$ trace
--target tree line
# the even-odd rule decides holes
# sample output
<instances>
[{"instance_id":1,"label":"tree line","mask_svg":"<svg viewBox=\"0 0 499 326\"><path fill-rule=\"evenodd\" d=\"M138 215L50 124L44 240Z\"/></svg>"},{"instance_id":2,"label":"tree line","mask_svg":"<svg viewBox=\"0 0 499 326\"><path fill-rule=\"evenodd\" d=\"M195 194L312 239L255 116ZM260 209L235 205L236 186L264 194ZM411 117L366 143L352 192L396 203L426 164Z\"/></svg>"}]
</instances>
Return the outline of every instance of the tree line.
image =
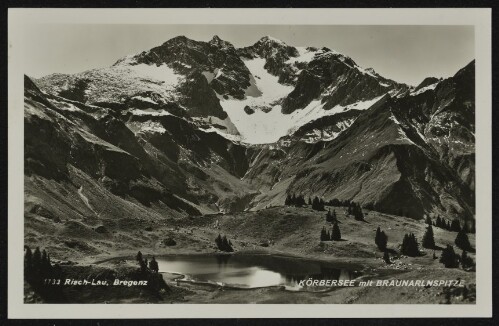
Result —
<instances>
[{"instance_id":1,"label":"tree line","mask_svg":"<svg viewBox=\"0 0 499 326\"><path fill-rule=\"evenodd\" d=\"M58 264L53 265L50 256L45 249L41 250L37 246L33 252L28 246L25 246L24 259L24 279L41 298L48 302L64 302L64 296L62 292L61 283L47 284L46 280L62 280L64 277L63 271Z\"/></svg>"},{"instance_id":2,"label":"tree line","mask_svg":"<svg viewBox=\"0 0 499 326\"><path fill-rule=\"evenodd\" d=\"M356 220L363 221L364 219L364 214L362 210L361 205L358 203L346 200L345 201L341 201L337 199L333 199L327 202L317 196L312 199L310 196L308 199L308 204L313 210L320 211L325 211L325 205L334 206L343 205L347 207L347 215L353 215ZM305 199L303 195L288 194L285 201L285 205L287 206L302 207L307 205ZM329 210L326 216L327 222L333 222L336 218L336 213L334 210L334 218Z\"/></svg>"},{"instance_id":3,"label":"tree line","mask_svg":"<svg viewBox=\"0 0 499 326\"><path fill-rule=\"evenodd\" d=\"M476 231L475 224L475 220L470 223L464 222L462 226L458 219L454 219L451 221L443 219L438 214L434 222L428 215L426 218L426 223L430 225L430 224L436 227L450 231L457 232L462 231L466 233L475 233Z\"/></svg>"},{"instance_id":4,"label":"tree line","mask_svg":"<svg viewBox=\"0 0 499 326\"><path fill-rule=\"evenodd\" d=\"M462 250L461 255L456 254L452 245L448 245L443 250L439 261L447 268L457 268L460 263L463 269L474 268L475 264L472 258L467 255L467 253L473 250L470 242L465 230L461 229L457 235L454 242L456 246ZM416 236L412 233L405 234L401 245L400 246L400 253L406 256L415 257L420 255L419 244ZM378 227L376 231L375 242L379 250L384 251L384 260L389 264L389 255L387 249L388 236ZM434 238L433 226L430 222L427 227L422 239L422 247L429 249L437 249ZM434 259L438 258L434 254Z\"/></svg>"}]
</instances>

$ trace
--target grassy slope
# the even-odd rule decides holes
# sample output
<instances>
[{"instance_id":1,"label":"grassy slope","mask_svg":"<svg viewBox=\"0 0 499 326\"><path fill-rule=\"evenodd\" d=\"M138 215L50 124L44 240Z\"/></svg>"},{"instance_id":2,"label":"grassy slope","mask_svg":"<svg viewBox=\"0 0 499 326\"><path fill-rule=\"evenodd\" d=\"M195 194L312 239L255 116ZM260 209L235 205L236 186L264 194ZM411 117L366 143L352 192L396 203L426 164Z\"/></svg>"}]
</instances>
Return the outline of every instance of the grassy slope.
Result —
<instances>
[{"instance_id":1,"label":"grassy slope","mask_svg":"<svg viewBox=\"0 0 499 326\"><path fill-rule=\"evenodd\" d=\"M142 217L134 221L133 227L124 225L125 220L118 219L116 227L110 226L110 233L101 235L86 227L78 232L77 239L91 248L102 249L83 252L77 248L69 248L63 243L54 244L69 229L68 223L62 223L53 235L37 239L51 243L49 251L55 259L77 260L80 265L98 262L101 267L116 268L114 257L133 257L139 249L146 255L193 253L216 253L213 239L220 233L227 235L234 245L236 252L255 251L364 265L364 275L379 279L451 279L462 278L468 284L475 284L475 273L456 269L446 269L438 261L432 259L432 251L426 249L426 255L419 257L392 257L394 264L387 265L381 260L382 254L374 245L375 229L379 226L388 234L388 247L398 252L399 246L405 233L413 231L420 242L426 226L422 221L368 211L365 222L356 221L345 214L346 208L335 208L340 224L343 241L322 243L318 240L322 226L331 229L331 225L325 222L325 212L314 211L309 208L273 207L257 212L248 212L233 214L217 214L186 218L175 218L146 220ZM167 302L218 303L390 303L396 302L413 303L438 303L446 301L443 287L421 288L417 287L401 288L352 288L336 289L323 293L286 292L278 287L248 290L234 290L184 283L177 284L170 275L165 275L168 285L180 294ZM447 244L453 244L456 233L434 228L435 239L438 246L443 247ZM177 246L167 247L161 241L170 236L177 242ZM458 293L452 296L453 302L464 302ZM96 203L92 193L87 192L91 202ZM82 218L81 224L90 224L90 220ZM475 235L469 235L471 243L475 243ZM33 232L34 224L28 228L28 235ZM145 226L153 226L152 231L146 231ZM271 242L268 248L260 244ZM36 222L27 218L28 225ZM440 257L440 250L435 253Z\"/></svg>"},{"instance_id":2,"label":"grassy slope","mask_svg":"<svg viewBox=\"0 0 499 326\"><path fill-rule=\"evenodd\" d=\"M461 278L472 287L475 282L475 273L456 269L446 269L438 261L432 259L433 250L426 250L425 255L418 257L392 256L393 264L387 266L381 259L382 253L376 249L374 242L375 231L378 225L388 234L388 247L398 252L400 244L405 233L413 231L420 242L426 226L423 222L372 211L367 214L365 223L346 216L344 208L335 208L340 222L340 228L344 241L321 243L318 238L323 225L330 229L330 224L325 222L325 212L317 212L308 208L274 207L257 212L250 212L224 215L220 214L196 217L175 221L176 226L172 225L154 230L149 237L158 240L147 246L125 250L120 250L106 257L111 258L117 255L132 256L139 248L145 255L178 254L184 253L215 252L213 240L219 233L226 234L233 243L237 252L263 252L347 263L363 264L366 277L370 275L375 279L441 279L445 280ZM281 289L273 288L246 290L234 290L182 283L178 285L170 279L169 286L188 290L182 302L203 303L354 303L440 303L446 301L443 287L422 288L416 287L384 288L351 288L337 289L323 293L285 292ZM448 244L453 244L456 233L434 228L435 240L438 246L443 247ZM167 247L161 244L160 240L169 235L177 241L177 246ZM468 302L459 296L459 289L454 289L453 302ZM274 243L266 248L260 244L270 241ZM473 246L475 242L474 235L469 234L470 240ZM106 256L101 255L94 258L105 260ZM102 264L112 266L111 261ZM441 252L437 250L435 255L440 256ZM219 228L214 227L218 219Z\"/></svg>"}]
</instances>

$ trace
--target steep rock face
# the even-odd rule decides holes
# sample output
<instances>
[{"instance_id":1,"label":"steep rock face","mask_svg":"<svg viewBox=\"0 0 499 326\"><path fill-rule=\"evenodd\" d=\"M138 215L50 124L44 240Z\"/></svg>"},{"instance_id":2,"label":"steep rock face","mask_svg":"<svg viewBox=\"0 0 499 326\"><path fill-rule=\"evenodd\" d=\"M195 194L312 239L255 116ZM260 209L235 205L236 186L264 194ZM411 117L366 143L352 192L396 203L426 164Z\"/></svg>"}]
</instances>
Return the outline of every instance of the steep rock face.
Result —
<instances>
[{"instance_id":1,"label":"steep rock face","mask_svg":"<svg viewBox=\"0 0 499 326\"><path fill-rule=\"evenodd\" d=\"M338 105L345 106L356 102L368 100L378 97L389 92L396 93L403 92L409 88L405 85L381 77L372 70L365 70L361 68L351 59L335 52L323 50L315 55L298 77L295 89L283 100L282 107L283 113L291 113L297 110L302 109L312 101L320 96L321 101L324 105L324 109L328 110Z\"/></svg>"},{"instance_id":2,"label":"steep rock face","mask_svg":"<svg viewBox=\"0 0 499 326\"><path fill-rule=\"evenodd\" d=\"M265 63L264 68L271 74L279 77L279 82L285 84L293 84L296 78L295 70L287 62L290 58L299 56L299 51L294 47L290 46L279 40L273 38L269 36L265 36L251 46L238 49L238 53L241 57L249 59L257 57L265 58Z\"/></svg>"},{"instance_id":3,"label":"steep rock face","mask_svg":"<svg viewBox=\"0 0 499 326\"><path fill-rule=\"evenodd\" d=\"M184 36L179 36L149 50L122 58L111 67L95 69L72 75L54 74L36 80L37 85L45 92L83 103L112 109L117 111L146 110L166 111L177 116L194 118L198 124L212 126L233 139L238 135L240 140L250 143L271 143L302 125L322 116L332 115L350 105L370 101L386 93L397 94L406 90L407 86L381 77L372 70L360 68L353 60L328 48L294 47L270 37L264 37L251 46L238 49L216 36L209 42L194 41ZM262 130L250 131L247 126L261 126ZM277 129L278 135L259 136ZM268 118L263 113L273 117Z\"/></svg>"},{"instance_id":4,"label":"steep rock face","mask_svg":"<svg viewBox=\"0 0 499 326\"><path fill-rule=\"evenodd\" d=\"M442 162L448 162L449 166L459 174L461 179L474 191L474 173L469 173L474 170L475 134L475 67L473 61L450 78L444 80L440 80L415 90L411 95L398 99L397 113L407 124L411 124L417 131L417 139L421 139L435 150Z\"/></svg>"},{"instance_id":5,"label":"steep rock face","mask_svg":"<svg viewBox=\"0 0 499 326\"><path fill-rule=\"evenodd\" d=\"M183 214L201 214L190 202L209 211L217 211L225 205L232 205L230 197L239 198L254 191L239 179L248 169L245 147L231 142L215 132L204 131L191 121L168 114L145 111L136 114L129 112L122 114L106 108L91 106L52 95L45 95L26 77L25 128L26 132L25 143L26 160L25 171L27 176L64 183L71 182L75 171L93 181L95 187L128 201L136 201L146 207L166 206Z\"/></svg>"},{"instance_id":6,"label":"steep rock face","mask_svg":"<svg viewBox=\"0 0 499 326\"><path fill-rule=\"evenodd\" d=\"M138 64L142 63L159 66L166 64L184 73L192 72L192 68L204 73L208 76L214 75L210 81L211 86L219 95L228 95L237 98L242 98L244 95L244 89L250 85L249 80L249 72L244 64L239 57L233 45L226 41L221 40L218 36L214 36L210 42L202 42L191 40L184 36L180 36L172 39L159 46L131 57L123 58L114 65L129 64Z\"/></svg>"},{"instance_id":7,"label":"steep rock face","mask_svg":"<svg viewBox=\"0 0 499 326\"><path fill-rule=\"evenodd\" d=\"M285 137L281 138L281 142L301 140L312 143L319 141L329 141L335 138L343 131L350 127L350 126L362 111L353 109L333 115L325 116L312 121L302 126L290 135Z\"/></svg>"},{"instance_id":8,"label":"steep rock face","mask_svg":"<svg viewBox=\"0 0 499 326\"><path fill-rule=\"evenodd\" d=\"M120 111L136 108L141 109L165 110L175 115L206 118L213 117L224 120L231 130L235 129L220 104L216 94L240 98L244 97L244 90L251 84L248 69L238 56L234 47L229 43L215 37L209 42L197 42L184 37L176 37L153 49L120 59L111 67L95 69L72 75L62 74L54 74L36 80L37 85L45 92L87 104L110 108Z\"/></svg>"},{"instance_id":9,"label":"steep rock face","mask_svg":"<svg viewBox=\"0 0 499 326\"><path fill-rule=\"evenodd\" d=\"M238 49L217 37L208 42L198 42L179 36L153 49L121 59L113 66L73 75L54 74L35 81L44 93L26 78L26 176L34 198L41 198L37 187L62 198L62 191L51 182L64 184L64 191L78 191L83 184L102 196L115 196L124 208L131 203L156 214L170 214L177 217L208 212L255 210L271 205L282 205L287 193L352 200L382 211L418 218L431 213L441 214L447 218L472 219L474 212L474 62L447 79L426 78L416 89L382 77L373 70L360 68L352 59L327 48L296 48L266 36L250 47ZM61 213L33 199L25 208L31 216L40 215L61 218ZM94 214L97 208L85 205L86 214Z\"/></svg>"},{"instance_id":10,"label":"steep rock face","mask_svg":"<svg viewBox=\"0 0 499 326\"><path fill-rule=\"evenodd\" d=\"M473 160L474 146L474 94L469 87L474 79L473 62L454 76L420 92L415 90L403 96L386 97L365 111L352 110L329 117L324 117L301 127L290 136L282 138L278 147L268 146L258 153L259 158L245 177L251 182L255 182L268 189L267 194L258 197L260 203L254 202L255 207L283 202L285 195L278 195L275 191L322 197L327 200L334 198L352 200L381 211L417 218L432 213L465 221L472 219L474 214L474 184L469 172L474 170ZM330 130L348 118L355 122L331 139L317 133ZM277 157L278 167L271 165ZM460 146L448 146L456 141Z\"/></svg>"},{"instance_id":11,"label":"steep rock face","mask_svg":"<svg viewBox=\"0 0 499 326\"><path fill-rule=\"evenodd\" d=\"M206 117L213 116L223 120L227 118L227 113L223 110L217 97L208 83L205 77L200 72L193 72L188 77L184 83L178 89L184 96L181 97L179 102L185 107L189 108L188 113L189 111L190 116L201 117Z\"/></svg>"}]
</instances>

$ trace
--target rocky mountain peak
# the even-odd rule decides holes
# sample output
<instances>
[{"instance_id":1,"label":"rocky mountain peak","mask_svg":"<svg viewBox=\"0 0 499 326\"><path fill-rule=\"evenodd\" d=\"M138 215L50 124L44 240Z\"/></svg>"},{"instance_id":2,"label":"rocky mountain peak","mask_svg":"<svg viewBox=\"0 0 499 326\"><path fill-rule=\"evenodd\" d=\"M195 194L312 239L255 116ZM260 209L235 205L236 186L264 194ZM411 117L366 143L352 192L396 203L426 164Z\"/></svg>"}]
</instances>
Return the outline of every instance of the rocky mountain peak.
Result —
<instances>
[{"instance_id":1,"label":"rocky mountain peak","mask_svg":"<svg viewBox=\"0 0 499 326\"><path fill-rule=\"evenodd\" d=\"M222 50L229 50L234 51L235 49L233 45L229 42L221 39L218 35L214 35L212 39L209 42L209 44L218 48Z\"/></svg>"},{"instance_id":2,"label":"rocky mountain peak","mask_svg":"<svg viewBox=\"0 0 499 326\"><path fill-rule=\"evenodd\" d=\"M417 91L423 88L436 83L440 81L441 79L434 77L426 77L415 89L415 91Z\"/></svg>"}]
</instances>

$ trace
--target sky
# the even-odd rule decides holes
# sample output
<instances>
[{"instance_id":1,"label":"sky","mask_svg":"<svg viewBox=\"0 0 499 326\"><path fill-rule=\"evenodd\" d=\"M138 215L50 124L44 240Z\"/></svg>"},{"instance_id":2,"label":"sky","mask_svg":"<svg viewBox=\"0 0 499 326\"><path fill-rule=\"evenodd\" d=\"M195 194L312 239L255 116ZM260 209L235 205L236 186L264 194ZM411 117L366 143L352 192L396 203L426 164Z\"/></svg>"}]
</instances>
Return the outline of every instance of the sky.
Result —
<instances>
[{"instance_id":1,"label":"sky","mask_svg":"<svg viewBox=\"0 0 499 326\"><path fill-rule=\"evenodd\" d=\"M373 26L351 25L209 25L131 25L38 24L26 26L23 34L25 74L37 78L53 73L75 73L95 68L110 66L121 57L143 51L159 45L173 37L183 35L195 40L207 41L216 35L238 47L251 45L264 36L268 35L279 39L292 46L304 46L327 47L350 57L363 68L372 68L382 76L411 85L417 85L427 76L448 78L474 59L474 26L397 26L379 25Z\"/></svg>"}]
</instances>

